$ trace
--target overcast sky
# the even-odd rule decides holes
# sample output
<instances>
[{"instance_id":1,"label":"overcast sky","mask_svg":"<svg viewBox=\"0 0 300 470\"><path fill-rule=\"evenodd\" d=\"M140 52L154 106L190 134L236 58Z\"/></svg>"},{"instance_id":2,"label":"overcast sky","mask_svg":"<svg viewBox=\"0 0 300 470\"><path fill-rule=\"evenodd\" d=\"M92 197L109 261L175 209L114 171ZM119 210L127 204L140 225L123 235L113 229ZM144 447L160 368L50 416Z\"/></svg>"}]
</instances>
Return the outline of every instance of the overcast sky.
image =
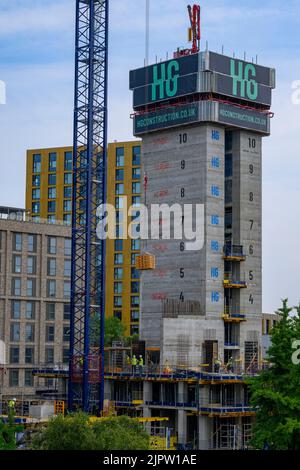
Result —
<instances>
[{"instance_id":1,"label":"overcast sky","mask_svg":"<svg viewBox=\"0 0 300 470\"><path fill-rule=\"evenodd\" d=\"M228 56L235 52L237 57L243 58L245 51L249 60L257 55L260 64L277 68L277 88L274 94L272 137L264 139L263 170L263 306L266 312L272 311L279 306L281 298L288 297L292 306L300 302L300 250L298 246L300 236L300 105L293 105L291 100L293 80L300 80L300 0L278 1L274 0L202 0L202 24L203 46L207 40L210 49L221 52L222 44ZM74 20L75 0L0 0L0 79L7 83L7 105L0 105L0 205L24 206L25 184L25 163L26 149L71 145L72 139ZM109 140L132 140L131 95L128 89L128 69L142 66L144 61L145 13L145 0L110 0ZM151 0L151 38L150 55L151 61L162 58L171 53L179 46L186 46L188 19L186 11L187 0Z\"/></svg>"}]
</instances>

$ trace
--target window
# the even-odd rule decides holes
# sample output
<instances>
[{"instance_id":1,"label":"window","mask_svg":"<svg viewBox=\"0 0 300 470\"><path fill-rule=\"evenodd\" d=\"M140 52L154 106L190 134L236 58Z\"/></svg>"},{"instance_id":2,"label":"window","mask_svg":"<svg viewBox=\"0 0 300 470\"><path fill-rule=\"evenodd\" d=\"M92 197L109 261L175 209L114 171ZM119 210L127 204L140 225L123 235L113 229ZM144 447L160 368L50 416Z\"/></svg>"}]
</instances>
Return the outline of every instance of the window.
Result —
<instances>
[{"instance_id":1,"label":"window","mask_svg":"<svg viewBox=\"0 0 300 470\"><path fill-rule=\"evenodd\" d=\"M66 320L70 320L70 305L69 303L65 303L64 306L63 315L63 319Z\"/></svg>"},{"instance_id":2,"label":"window","mask_svg":"<svg viewBox=\"0 0 300 470\"><path fill-rule=\"evenodd\" d=\"M64 176L64 184L72 184L72 173L65 173Z\"/></svg>"},{"instance_id":3,"label":"window","mask_svg":"<svg viewBox=\"0 0 300 470\"><path fill-rule=\"evenodd\" d=\"M123 225L117 225L116 227L115 234L117 235L114 235L118 238L123 237Z\"/></svg>"},{"instance_id":4,"label":"window","mask_svg":"<svg viewBox=\"0 0 300 470\"><path fill-rule=\"evenodd\" d=\"M33 154L33 173L40 173L41 171L41 154Z\"/></svg>"},{"instance_id":5,"label":"window","mask_svg":"<svg viewBox=\"0 0 300 470\"><path fill-rule=\"evenodd\" d=\"M64 276L69 277L71 276L71 260L64 260Z\"/></svg>"},{"instance_id":6,"label":"window","mask_svg":"<svg viewBox=\"0 0 300 470\"><path fill-rule=\"evenodd\" d=\"M56 170L56 162L57 158L56 157L56 153L52 152L53 153L49 153L49 167L48 165L49 172L57 171Z\"/></svg>"},{"instance_id":7,"label":"window","mask_svg":"<svg viewBox=\"0 0 300 470\"><path fill-rule=\"evenodd\" d=\"M48 258L47 263L47 275L50 276L56 276L56 259L54 258Z\"/></svg>"},{"instance_id":8,"label":"window","mask_svg":"<svg viewBox=\"0 0 300 470\"><path fill-rule=\"evenodd\" d=\"M140 250L140 240L138 239L133 239L135 240L131 240L131 250L136 251Z\"/></svg>"},{"instance_id":9,"label":"window","mask_svg":"<svg viewBox=\"0 0 300 470\"><path fill-rule=\"evenodd\" d=\"M62 355L62 360L63 364L68 364L69 362L69 348L63 348Z\"/></svg>"},{"instance_id":10,"label":"window","mask_svg":"<svg viewBox=\"0 0 300 470\"><path fill-rule=\"evenodd\" d=\"M22 260L21 255L13 255L12 260L12 272L15 273L21 273L22 264Z\"/></svg>"},{"instance_id":11,"label":"window","mask_svg":"<svg viewBox=\"0 0 300 470\"><path fill-rule=\"evenodd\" d=\"M136 265L136 259L138 255L137 253L133 253L132 255L131 253L131 265Z\"/></svg>"},{"instance_id":12,"label":"window","mask_svg":"<svg viewBox=\"0 0 300 470\"><path fill-rule=\"evenodd\" d=\"M140 193L141 191L141 186L139 182L136 182L132 183L132 193L135 194Z\"/></svg>"},{"instance_id":13,"label":"window","mask_svg":"<svg viewBox=\"0 0 300 470\"><path fill-rule=\"evenodd\" d=\"M124 205L124 201L123 197L116 197L115 200L115 205L116 209L123 209Z\"/></svg>"},{"instance_id":14,"label":"window","mask_svg":"<svg viewBox=\"0 0 300 470\"><path fill-rule=\"evenodd\" d=\"M114 317L119 319L121 322L122 318L122 311L118 310L115 310L114 313Z\"/></svg>"},{"instance_id":15,"label":"window","mask_svg":"<svg viewBox=\"0 0 300 470\"><path fill-rule=\"evenodd\" d=\"M46 329L45 340L47 342L54 342L55 334L55 326L53 325L46 325Z\"/></svg>"},{"instance_id":16,"label":"window","mask_svg":"<svg viewBox=\"0 0 300 470\"><path fill-rule=\"evenodd\" d=\"M48 224L49 223L55 224L56 223L56 219L55 215L48 215L47 220L48 220Z\"/></svg>"},{"instance_id":17,"label":"window","mask_svg":"<svg viewBox=\"0 0 300 470\"><path fill-rule=\"evenodd\" d=\"M131 269L131 278L134 279L138 279L140 278L140 274L139 270L134 267L132 268Z\"/></svg>"},{"instance_id":18,"label":"window","mask_svg":"<svg viewBox=\"0 0 300 470\"><path fill-rule=\"evenodd\" d=\"M116 265L123 264L123 254L119 253L117 254L115 254L114 257L114 264Z\"/></svg>"},{"instance_id":19,"label":"window","mask_svg":"<svg viewBox=\"0 0 300 470\"><path fill-rule=\"evenodd\" d=\"M64 281L64 291L63 295L65 299L69 299L71 295L71 283L68 281Z\"/></svg>"},{"instance_id":20,"label":"window","mask_svg":"<svg viewBox=\"0 0 300 470\"><path fill-rule=\"evenodd\" d=\"M124 147L119 147L117 148L116 149L116 165L117 167L121 167L124 166Z\"/></svg>"},{"instance_id":21,"label":"window","mask_svg":"<svg viewBox=\"0 0 300 470\"><path fill-rule=\"evenodd\" d=\"M132 171L132 179L140 179L141 175L141 171L140 168L133 168Z\"/></svg>"},{"instance_id":22,"label":"window","mask_svg":"<svg viewBox=\"0 0 300 470\"><path fill-rule=\"evenodd\" d=\"M19 347L11 347L10 350L10 364L18 364L19 362Z\"/></svg>"},{"instance_id":23,"label":"window","mask_svg":"<svg viewBox=\"0 0 300 470\"><path fill-rule=\"evenodd\" d=\"M40 204L39 202L36 202L32 203L32 213L35 214L39 213L40 211Z\"/></svg>"},{"instance_id":24,"label":"window","mask_svg":"<svg viewBox=\"0 0 300 470\"><path fill-rule=\"evenodd\" d=\"M27 302L26 303L26 308L25 315L26 319L30 319L31 320L35 319L35 306L36 306L35 302L29 301Z\"/></svg>"},{"instance_id":25,"label":"window","mask_svg":"<svg viewBox=\"0 0 300 470\"><path fill-rule=\"evenodd\" d=\"M33 200L38 199L40 199L40 189L33 189L32 192L32 198Z\"/></svg>"},{"instance_id":26,"label":"window","mask_svg":"<svg viewBox=\"0 0 300 470\"><path fill-rule=\"evenodd\" d=\"M117 294L122 294L122 282L115 282L114 285L114 293Z\"/></svg>"},{"instance_id":27,"label":"window","mask_svg":"<svg viewBox=\"0 0 300 470\"><path fill-rule=\"evenodd\" d=\"M56 197L56 187L50 187L48 190L48 199L55 199Z\"/></svg>"},{"instance_id":28,"label":"window","mask_svg":"<svg viewBox=\"0 0 300 470\"><path fill-rule=\"evenodd\" d=\"M36 274L36 257L32 256L28 256L27 261L27 274Z\"/></svg>"},{"instance_id":29,"label":"window","mask_svg":"<svg viewBox=\"0 0 300 470\"><path fill-rule=\"evenodd\" d=\"M34 342L35 325L31 323L26 323L25 328L25 342Z\"/></svg>"},{"instance_id":30,"label":"window","mask_svg":"<svg viewBox=\"0 0 300 470\"><path fill-rule=\"evenodd\" d=\"M64 187L64 198L72 198L72 188L71 186L68 186Z\"/></svg>"},{"instance_id":31,"label":"window","mask_svg":"<svg viewBox=\"0 0 300 470\"><path fill-rule=\"evenodd\" d=\"M49 320L51 321L55 320L55 303L46 303L46 320L49 321Z\"/></svg>"},{"instance_id":32,"label":"window","mask_svg":"<svg viewBox=\"0 0 300 470\"><path fill-rule=\"evenodd\" d=\"M232 208L226 208L225 211L225 230L228 230L232 228Z\"/></svg>"},{"instance_id":33,"label":"window","mask_svg":"<svg viewBox=\"0 0 300 470\"><path fill-rule=\"evenodd\" d=\"M131 299L131 307L139 307L139 302L140 298L137 296L132 296Z\"/></svg>"},{"instance_id":34,"label":"window","mask_svg":"<svg viewBox=\"0 0 300 470\"><path fill-rule=\"evenodd\" d=\"M72 152L70 151L66 152L65 151L64 160L64 168L67 172L68 171L72 170Z\"/></svg>"},{"instance_id":35,"label":"window","mask_svg":"<svg viewBox=\"0 0 300 470\"><path fill-rule=\"evenodd\" d=\"M114 243L114 247L115 251L122 251L123 249L123 240L115 240Z\"/></svg>"},{"instance_id":36,"label":"window","mask_svg":"<svg viewBox=\"0 0 300 470\"><path fill-rule=\"evenodd\" d=\"M139 321L139 310L131 310L131 320L132 322L136 322Z\"/></svg>"},{"instance_id":37,"label":"window","mask_svg":"<svg viewBox=\"0 0 300 470\"><path fill-rule=\"evenodd\" d=\"M56 174L49 174L48 177L48 185L51 186L55 186L56 184Z\"/></svg>"},{"instance_id":38,"label":"window","mask_svg":"<svg viewBox=\"0 0 300 470\"><path fill-rule=\"evenodd\" d=\"M48 254L56 254L57 248L57 241L56 237L48 237Z\"/></svg>"},{"instance_id":39,"label":"window","mask_svg":"<svg viewBox=\"0 0 300 470\"><path fill-rule=\"evenodd\" d=\"M115 175L116 182L117 181L123 181L124 179L124 170L122 169L117 169Z\"/></svg>"},{"instance_id":40,"label":"window","mask_svg":"<svg viewBox=\"0 0 300 470\"><path fill-rule=\"evenodd\" d=\"M132 150L132 164L133 166L137 166L141 164L140 158L141 156L141 147L139 146L134 146Z\"/></svg>"},{"instance_id":41,"label":"window","mask_svg":"<svg viewBox=\"0 0 300 470\"><path fill-rule=\"evenodd\" d=\"M11 291L12 295L20 296L21 294L21 279L19 278L12 278L12 280Z\"/></svg>"},{"instance_id":42,"label":"window","mask_svg":"<svg viewBox=\"0 0 300 470\"><path fill-rule=\"evenodd\" d=\"M33 364L34 362L34 348L30 347L26 347L25 350L25 364Z\"/></svg>"},{"instance_id":43,"label":"window","mask_svg":"<svg viewBox=\"0 0 300 470\"><path fill-rule=\"evenodd\" d=\"M34 378L31 369L27 369L25 370L25 374L24 383L25 387L33 387L34 383Z\"/></svg>"},{"instance_id":44,"label":"window","mask_svg":"<svg viewBox=\"0 0 300 470\"><path fill-rule=\"evenodd\" d=\"M130 328L130 334L131 336L135 335L139 335L139 326L137 325L131 325Z\"/></svg>"},{"instance_id":45,"label":"window","mask_svg":"<svg viewBox=\"0 0 300 470\"><path fill-rule=\"evenodd\" d=\"M124 194L124 184L122 183L117 183L115 186L115 192L117 195L122 194Z\"/></svg>"},{"instance_id":46,"label":"window","mask_svg":"<svg viewBox=\"0 0 300 470\"><path fill-rule=\"evenodd\" d=\"M70 239L64 239L64 255L67 256L71 256L72 242L72 240Z\"/></svg>"},{"instance_id":47,"label":"window","mask_svg":"<svg viewBox=\"0 0 300 470\"><path fill-rule=\"evenodd\" d=\"M37 249L37 236L33 234L29 234L28 237L28 250L29 252L33 252L35 253Z\"/></svg>"},{"instance_id":48,"label":"window","mask_svg":"<svg viewBox=\"0 0 300 470\"><path fill-rule=\"evenodd\" d=\"M63 210L66 212L71 212L72 208L72 204L71 200L64 200Z\"/></svg>"},{"instance_id":49,"label":"window","mask_svg":"<svg viewBox=\"0 0 300 470\"><path fill-rule=\"evenodd\" d=\"M20 319L21 313L21 302L16 300L12 300L11 303L11 318L14 319Z\"/></svg>"},{"instance_id":50,"label":"window","mask_svg":"<svg viewBox=\"0 0 300 470\"><path fill-rule=\"evenodd\" d=\"M27 296L31 297L35 297L36 295L36 280L34 279L27 279L27 288L26 293L27 291Z\"/></svg>"},{"instance_id":51,"label":"window","mask_svg":"<svg viewBox=\"0 0 300 470\"><path fill-rule=\"evenodd\" d=\"M225 158L225 177L231 177L233 174L233 155L231 154L227 154Z\"/></svg>"},{"instance_id":52,"label":"window","mask_svg":"<svg viewBox=\"0 0 300 470\"><path fill-rule=\"evenodd\" d=\"M122 296L114 296L114 307L122 307Z\"/></svg>"},{"instance_id":53,"label":"window","mask_svg":"<svg viewBox=\"0 0 300 470\"><path fill-rule=\"evenodd\" d=\"M48 204L48 212L50 213L54 213L56 210L56 202L54 201L49 201Z\"/></svg>"},{"instance_id":54,"label":"window","mask_svg":"<svg viewBox=\"0 0 300 470\"><path fill-rule=\"evenodd\" d=\"M68 326L64 326L63 329L63 341L65 342L69 342L70 338L70 327Z\"/></svg>"},{"instance_id":55,"label":"window","mask_svg":"<svg viewBox=\"0 0 300 470\"><path fill-rule=\"evenodd\" d=\"M124 217L124 215L123 211L116 211L116 224L123 223Z\"/></svg>"},{"instance_id":56,"label":"window","mask_svg":"<svg viewBox=\"0 0 300 470\"><path fill-rule=\"evenodd\" d=\"M12 323L10 327L10 341L15 342L19 342L20 340L20 323Z\"/></svg>"},{"instance_id":57,"label":"window","mask_svg":"<svg viewBox=\"0 0 300 470\"><path fill-rule=\"evenodd\" d=\"M39 187L40 185L40 175L34 175L32 178L32 186L35 187Z\"/></svg>"},{"instance_id":58,"label":"window","mask_svg":"<svg viewBox=\"0 0 300 470\"><path fill-rule=\"evenodd\" d=\"M71 225L72 219L72 218L71 214L64 214L63 216L63 220L65 224L70 225Z\"/></svg>"},{"instance_id":59,"label":"window","mask_svg":"<svg viewBox=\"0 0 300 470\"><path fill-rule=\"evenodd\" d=\"M141 203L141 197L139 196L133 196L132 199L132 205L135 207L140 207Z\"/></svg>"},{"instance_id":60,"label":"window","mask_svg":"<svg viewBox=\"0 0 300 470\"><path fill-rule=\"evenodd\" d=\"M13 251L22 251L22 234L18 233L13 233Z\"/></svg>"},{"instance_id":61,"label":"window","mask_svg":"<svg viewBox=\"0 0 300 470\"><path fill-rule=\"evenodd\" d=\"M225 204L232 203L232 179L228 180L225 180Z\"/></svg>"},{"instance_id":62,"label":"window","mask_svg":"<svg viewBox=\"0 0 300 470\"><path fill-rule=\"evenodd\" d=\"M131 282L131 293L139 293L140 283L138 281L135 281Z\"/></svg>"},{"instance_id":63,"label":"window","mask_svg":"<svg viewBox=\"0 0 300 470\"><path fill-rule=\"evenodd\" d=\"M9 372L9 386L12 387L18 387L19 385L19 370L17 369L10 369Z\"/></svg>"},{"instance_id":64,"label":"window","mask_svg":"<svg viewBox=\"0 0 300 470\"><path fill-rule=\"evenodd\" d=\"M56 281L54 280L47 280L47 297L55 297L56 295Z\"/></svg>"},{"instance_id":65,"label":"window","mask_svg":"<svg viewBox=\"0 0 300 470\"><path fill-rule=\"evenodd\" d=\"M54 362L54 348L45 348L45 360L46 364L53 364Z\"/></svg>"},{"instance_id":66,"label":"window","mask_svg":"<svg viewBox=\"0 0 300 470\"><path fill-rule=\"evenodd\" d=\"M114 271L114 279L122 279L123 277L123 268L115 268Z\"/></svg>"}]
</instances>

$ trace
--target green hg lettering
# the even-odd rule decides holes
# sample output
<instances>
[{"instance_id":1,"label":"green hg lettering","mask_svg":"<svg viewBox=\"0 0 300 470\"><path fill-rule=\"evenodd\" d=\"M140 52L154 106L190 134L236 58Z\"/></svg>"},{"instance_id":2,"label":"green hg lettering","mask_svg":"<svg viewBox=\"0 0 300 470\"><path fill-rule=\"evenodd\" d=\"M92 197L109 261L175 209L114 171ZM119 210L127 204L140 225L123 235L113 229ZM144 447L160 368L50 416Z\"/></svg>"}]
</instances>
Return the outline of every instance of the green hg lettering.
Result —
<instances>
[{"instance_id":1,"label":"green hg lettering","mask_svg":"<svg viewBox=\"0 0 300 470\"><path fill-rule=\"evenodd\" d=\"M248 64L244 67L243 62L238 62L231 58L231 76L233 79L233 95L254 100L258 99L258 85L255 79L256 75L256 70L254 64ZM240 95L238 92L238 84L240 84ZM238 67L237 74L236 71L236 62Z\"/></svg>"},{"instance_id":2,"label":"green hg lettering","mask_svg":"<svg viewBox=\"0 0 300 470\"><path fill-rule=\"evenodd\" d=\"M155 65L153 68L152 98L152 101L156 101L158 99L163 99L166 97L172 97L176 95L178 89L179 67L179 62L174 60L169 63L167 67L165 63L159 65ZM158 71L160 67L160 78ZM157 91L159 92L159 96L157 98Z\"/></svg>"}]
</instances>

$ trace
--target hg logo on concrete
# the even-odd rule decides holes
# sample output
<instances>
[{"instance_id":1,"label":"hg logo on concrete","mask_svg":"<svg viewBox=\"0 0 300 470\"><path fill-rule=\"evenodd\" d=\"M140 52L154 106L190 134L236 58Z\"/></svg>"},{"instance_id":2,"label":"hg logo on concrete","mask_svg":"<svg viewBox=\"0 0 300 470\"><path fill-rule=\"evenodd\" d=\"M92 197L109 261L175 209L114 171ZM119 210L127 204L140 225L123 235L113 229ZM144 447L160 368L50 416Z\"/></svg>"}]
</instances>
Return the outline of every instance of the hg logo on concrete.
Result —
<instances>
[{"instance_id":1,"label":"hg logo on concrete","mask_svg":"<svg viewBox=\"0 0 300 470\"><path fill-rule=\"evenodd\" d=\"M0 80L0 105L3 104L3 105L6 104L6 89L5 82Z\"/></svg>"}]
</instances>

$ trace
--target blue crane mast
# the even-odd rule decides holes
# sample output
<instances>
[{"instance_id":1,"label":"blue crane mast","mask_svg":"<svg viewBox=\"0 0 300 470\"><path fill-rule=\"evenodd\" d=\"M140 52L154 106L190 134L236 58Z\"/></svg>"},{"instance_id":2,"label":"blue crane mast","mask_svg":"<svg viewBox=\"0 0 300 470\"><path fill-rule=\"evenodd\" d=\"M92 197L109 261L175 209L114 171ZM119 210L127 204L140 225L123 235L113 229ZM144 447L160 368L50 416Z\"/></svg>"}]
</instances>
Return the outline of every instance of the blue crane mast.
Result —
<instances>
[{"instance_id":1,"label":"blue crane mast","mask_svg":"<svg viewBox=\"0 0 300 470\"><path fill-rule=\"evenodd\" d=\"M105 241L97 238L97 225L99 221L99 206L106 201L107 120L108 19L109 0L76 0L75 88L73 177L72 234L71 306L70 351L68 395L68 411L79 409L89 413L100 414L103 409L104 395L104 332L105 310Z\"/></svg>"}]
</instances>

